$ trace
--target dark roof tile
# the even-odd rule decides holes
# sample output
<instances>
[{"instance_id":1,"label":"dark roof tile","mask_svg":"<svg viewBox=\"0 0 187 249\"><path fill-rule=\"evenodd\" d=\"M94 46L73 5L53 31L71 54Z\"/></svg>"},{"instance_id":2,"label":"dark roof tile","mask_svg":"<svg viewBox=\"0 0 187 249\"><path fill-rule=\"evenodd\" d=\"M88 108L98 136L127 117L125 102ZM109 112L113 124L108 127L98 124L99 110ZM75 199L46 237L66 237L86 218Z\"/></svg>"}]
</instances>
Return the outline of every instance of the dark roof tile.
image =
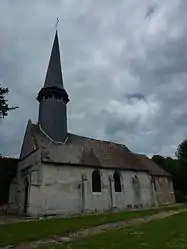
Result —
<instances>
[{"instance_id":1,"label":"dark roof tile","mask_svg":"<svg viewBox=\"0 0 187 249\"><path fill-rule=\"evenodd\" d=\"M142 171L148 171L151 175L172 176L161 168L155 163L150 159L147 156L131 152L125 145L120 144L108 141L103 141L91 138L89 138L69 133L67 138L64 144L53 141L43 133L39 126L35 124L32 124L32 134L35 141L41 149L41 153L42 161L46 163L65 164L79 165L86 166L103 168L124 169Z\"/></svg>"},{"instance_id":2,"label":"dark roof tile","mask_svg":"<svg viewBox=\"0 0 187 249\"><path fill-rule=\"evenodd\" d=\"M133 153L124 145L119 144L107 141L103 141L91 138L89 138L68 133L68 137L65 144L53 142L42 132L38 125L33 125L33 131L35 130L35 137L40 145L42 153L42 160L47 163L66 164L82 165L94 167L110 168L127 169L144 171L148 171L147 170Z\"/></svg>"},{"instance_id":3,"label":"dark roof tile","mask_svg":"<svg viewBox=\"0 0 187 249\"><path fill-rule=\"evenodd\" d=\"M151 175L166 176L171 177L171 175L163 169L156 164L153 160L149 159L146 155L136 154L135 154L144 166L150 173Z\"/></svg>"}]
</instances>

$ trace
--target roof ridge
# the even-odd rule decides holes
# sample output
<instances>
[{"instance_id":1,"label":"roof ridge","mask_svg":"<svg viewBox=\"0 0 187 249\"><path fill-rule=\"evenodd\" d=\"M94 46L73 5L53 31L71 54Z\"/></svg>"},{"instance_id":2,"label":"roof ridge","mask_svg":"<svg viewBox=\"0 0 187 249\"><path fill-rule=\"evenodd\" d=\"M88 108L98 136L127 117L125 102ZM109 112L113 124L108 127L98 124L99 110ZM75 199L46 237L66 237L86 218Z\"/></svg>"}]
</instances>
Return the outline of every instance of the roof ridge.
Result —
<instances>
[{"instance_id":1,"label":"roof ridge","mask_svg":"<svg viewBox=\"0 0 187 249\"><path fill-rule=\"evenodd\" d=\"M95 140L96 141L108 143L117 145L124 146L131 152L131 150L129 150L127 146L124 144L118 142L107 140L103 140L91 137L87 137L85 136L72 133L67 133L70 135L71 135L83 138L84 139L91 140Z\"/></svg>"}]
</instances>

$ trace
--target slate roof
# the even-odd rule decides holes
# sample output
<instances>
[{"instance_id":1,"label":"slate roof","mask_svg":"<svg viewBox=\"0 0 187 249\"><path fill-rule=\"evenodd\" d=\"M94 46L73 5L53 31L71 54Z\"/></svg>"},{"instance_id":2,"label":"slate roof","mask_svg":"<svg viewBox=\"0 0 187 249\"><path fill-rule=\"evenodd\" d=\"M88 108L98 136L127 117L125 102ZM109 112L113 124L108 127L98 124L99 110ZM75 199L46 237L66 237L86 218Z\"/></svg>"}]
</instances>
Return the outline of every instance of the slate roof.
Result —
<instances>
[{"instance_id":1,"label":"slate roof","mask_svg":"<svg viewBox=\"0 0 187 249\"><path fill-rule=\"evenodd\" d=\"M151 175L164 176L171 177L171 174L170 174L156 164L153 160L149 159L146 155L138 154L137 153L135 154L142 163L146 169L150 172Z\"/></svg>"},{"instance_id":2,"label":"slate roof","mask_svg":"<svg viewBox=\"0 0 187 249\"><path fill-rule=\"evenodd\" d=\"M76 135L68 133L68 137L65 144L55 142L50 140L44 133L38 125L32 124L32 136L34 136L33 141L35 141L35 146L41 149L41 158L43 162L48 163L63 164L80 165L93 167L108 168L113 168L134 170L143 171L148 171L142 164L136 156L124 145L119 144L107 141L103 141L99 140Z\"/></svg>"},{"instance_id":3,"label":"slate roof","mask_svg":"<svg viewBox=\"0 0 187 249\"><path fill-rule=\"evenodd\" d=\"M147 156L131 152L125 145L107 141L103 141L95 139L72 134L68 132L68 137L64 144L55 142L48 137L44 133L39 126L35 124L31 124L32 135L35 142L35 146L41 149L41 158L44 163L50 163L62 165L64 164L88 166L92 167L105 168L121 169L141 171L148 171L151 175L155 175L171 177L171 175L165 171L150 159Z\"/></svg>"}]
</instances>

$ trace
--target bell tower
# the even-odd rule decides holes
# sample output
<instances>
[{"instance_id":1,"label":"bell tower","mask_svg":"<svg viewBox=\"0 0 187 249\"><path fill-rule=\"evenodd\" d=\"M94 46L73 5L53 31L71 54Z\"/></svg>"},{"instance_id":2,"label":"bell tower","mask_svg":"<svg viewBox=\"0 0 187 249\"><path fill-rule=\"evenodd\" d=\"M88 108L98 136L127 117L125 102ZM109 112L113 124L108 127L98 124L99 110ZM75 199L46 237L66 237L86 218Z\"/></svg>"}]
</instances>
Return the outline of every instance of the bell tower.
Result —
<instances>
[{"instance_id":1,"label":"bell tower","mask_svg":"<svg viewBox=\"0 0 187 249\"><path fill-rule=\"evenodd\" d=\"M39 102L39 110L38 123L41 127L44 132L53 140L59 142L64 142L67 136L67 110L66 106L69 101L68 95L63 85L63 80L61 67L60 52L59 46L58 35L57 30L56 32L49 62L44 85L38 94L37 99Z\"/></svg>"}]
</instances>

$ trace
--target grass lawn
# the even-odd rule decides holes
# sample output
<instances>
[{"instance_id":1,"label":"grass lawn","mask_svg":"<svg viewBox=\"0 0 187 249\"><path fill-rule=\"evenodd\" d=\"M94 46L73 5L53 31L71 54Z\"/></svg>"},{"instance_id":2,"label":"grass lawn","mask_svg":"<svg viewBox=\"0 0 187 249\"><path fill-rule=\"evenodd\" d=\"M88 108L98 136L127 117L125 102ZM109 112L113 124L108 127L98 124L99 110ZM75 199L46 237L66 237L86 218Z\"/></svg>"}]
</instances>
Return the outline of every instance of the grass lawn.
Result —
<instances>
[{"instance_id":1,"label":"grass lawn","mask_svg":"<svg viewBox=\"0 0 187 249\"><path fill-rule=\"evenodd\" d=\"M187 249L187 212L185 212L163 219L149 222L145 224L139 225L121 230L110 232L103 234L82 239L63 246L56 246L52 248L56 249L81 249L85 248L94 249L140 249Z\"/></svg>"},{"instance_id":2,"label":"grass lawn","mask_svg":"<svg viewBox=\"0 0 187 249\"><path fill-rule=\"evenodd\" d=\"M135 211L130 211L115 213L111 213L95 215L88 215L80 217L66 218L58 218L52 219L38 220L26 222L3 224L0 225L0 246L11 244L17 244L23 242L37 240L47 237L51 237L55 235L64 234L71 232L76 231L80 229L94 226L122 220L126 220L132 218L140 217L145 216L152 215L162 211L171 210L175 210L187 207L186 205L180 205L173 207L167 207L156 209L145 210Z\"/></svg>"}]
</instances>

